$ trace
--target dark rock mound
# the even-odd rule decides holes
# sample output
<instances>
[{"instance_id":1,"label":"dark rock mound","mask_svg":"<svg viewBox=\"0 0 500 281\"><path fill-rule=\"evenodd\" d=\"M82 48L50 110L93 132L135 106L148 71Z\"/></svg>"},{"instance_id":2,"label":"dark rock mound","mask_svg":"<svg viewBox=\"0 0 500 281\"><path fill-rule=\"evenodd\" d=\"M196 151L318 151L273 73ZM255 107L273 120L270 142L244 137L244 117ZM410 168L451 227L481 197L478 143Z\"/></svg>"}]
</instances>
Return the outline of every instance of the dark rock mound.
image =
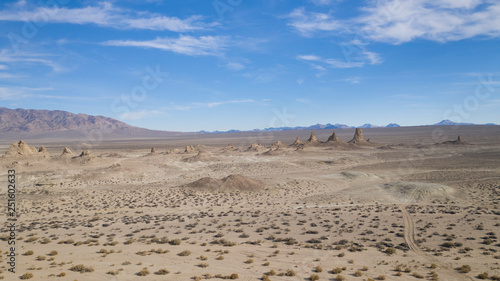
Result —
<instances>
[{"instance_id":1,"label":"dark rock mound","mask_svg":"<svg viewBox=\"0 0 500 281\"><path fill-rule=\"evenodd\" d=\"M461 136L460 138L460 134L457 138L457 140L452 141L448 141L442 142L442 144L449 145L465 145L469 144L469 143L462 141Z\"/></svg>"},{"instance_id":2,"label":"dark rock mound","mask_svg":"<svg viewBox=\"0 0 500 281\"><path fill-rule=\"evenodd\" d=\"M262 182L258 180L254 180L242 175L236 174L235 175L231 175L222 179L216 179L208 177L205 177L198 180L189 184L185 185L185 187L199 190L218 191L247 191L245 192L258 191L264 186Z\"/></svg>"}]
</instances>

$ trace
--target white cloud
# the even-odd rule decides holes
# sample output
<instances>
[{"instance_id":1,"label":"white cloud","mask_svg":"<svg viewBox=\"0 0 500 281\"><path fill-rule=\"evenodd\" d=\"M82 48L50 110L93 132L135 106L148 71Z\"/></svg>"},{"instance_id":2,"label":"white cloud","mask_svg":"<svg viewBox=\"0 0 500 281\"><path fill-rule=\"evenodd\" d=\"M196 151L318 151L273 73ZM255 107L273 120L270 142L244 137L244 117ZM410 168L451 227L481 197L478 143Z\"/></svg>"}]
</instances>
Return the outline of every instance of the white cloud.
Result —
<instances>
[{"instance_id":1,"label":"white cloud","mask_svg":"<svg viewBox=\"0 0 500 281\"><path fill-rule=\"evenodd\" d=\"M5 49L0 51L0 62L11 62L29 64L38 64L45 65L52 68L55 71L62 71L66 69L57 63L52 60L44 58L43 59L44 55L40 54L26 53L22 53L20 52L14 53Z\"/></svg>"},{"instance_id":2,"label":"white cloud","mask_svg":"<svg viewBox=\"0 0 500 281\"><path fill-rule=\"evenodd\" d=\"M359 77L349 77L347 78L339 80L345 82L352 84L359 84L361 82L361 78Z\"/></svg>"},{"instance_id":3,"label":"white cloud","mask_svg":"<svg viewBox=\"0 0 500 281\"><path fill-rule=\"evenodd\" d=\"M36 92L53 90L53 88L40 88L18 87L0 87L0 100L13 100L28 99L26 98L33 99L47 99L82 100L82 98L78 97L61 96L57 96L40 94L36 93Z\"/></svg>"},{"instance_id":4,"label":"white cloud","mask_svg":"<svg viewBox=\"0 0 500 281\"><path fill-rule=\"evenodd\" d=\"M125 120L137 120L146 118L151 117L163 115L169 111L186 111L194 109L205 108L212 108L217 107L223 105L232 104L253 103L257 101L250 99L244 100L233 100L213 102L207 102L203 103L199 102L186 105L180 105L172 103L168 106L163 107L157 110L143 110L132 112L124 113L119 116L120 119ZM1 96L1 87L0 89L0 98Z\"/></svg>"},{"instance_id":5,"label":"white cloud","mask_svg":"<svg viewBox=\"0 0 500 281\"><path fill-rule=\"evenodd\" d=\"M329 5L333 3L336 0L309 0L316 5L323 6Z\"/></svg>"},{"instance_id":6,"label":"white cloud","mask_svg":"<svg viewBox=\"0 0 500 281\"><path fill-rule=\"evenodd\" d=\"M326 67L333 68L353 68L362 67L366 64L372 64L370 65L381 63L382 60L379 55L373 52L366 51L363 47L360 53L355 56L345 56L343 60L337 59L324 59L318 56L314 55L298 55L296 59L308 62L315 62L310 64L315 69L322 71L326 70L325 66Z\"/></svg>"},{"instance_id":7,"label":"white cloud","mask_svg":"<svg viewBox=\"0 0 500 281\"><path fill-rule=\"evenodd\" d=\"M0 79L11 79L24 77L25 76L11 74L11 73L0 72Z\"/></svg>"},{"instance_id":8,"label":"white cloud","mask_svg":"<svg viewBox=\"0 0 500 281\"><path fill-rule=\"evenodd\" d=\"M350 68L363 67L365 63L363 62L344 61L339 60L335 59L327 59L323 61L328 65L334 68Z\"/></svg>"},{"instance_id":9,"label":"white cloud","mask_svg":"<svg viewBox=\"0 0 500 281\"><path fill-rule=\"evenodd\" d=\"M119 116L120 119L125 120L136 120L143 119L149 117L157 116L162 114L162 112L161 111L153 110L143 110L139 111L131 112L124 113Z\"/></svg>"},{"instance_id":10,"label":"white cloud","mask_svg":"<svg viewBox=\"0 0 500 281\"><path fill-rule=\"evenodd\" d=\"M299 59L309 61L317 61L321 60L321 58L317 56L313 55L300 55L296 57Z\"/></svg>"},{"instance_id":11,"label":"white cloud","mask_svg":"<svg viewBox=\"0 0 500 281\"><path fill-rule=\"evenodd\" d=\"M14 100L18 99L23 98L25 97L25 93L24 93L18 89L14 89L2 87L0 87L0 100Z\"/></svg>"},{"instance_id":12,"label":"white cloud","mask_svg":"<svg viewBox=\"0 0 500 281\"><path fill-rule=\"evenodd\" d=\"M396 94L398 95L394 95L390 96L391 98L404 99L419 99L424 98L424 96L408 94Z\"/></svg>"},{"instance_id":13,"label":"white cloud","mask_svg":"<svg viewBox=\"0 0 500 281\"><path fill-rule=\"evenodd\" d=\"M360 15L347 19L338 20L329 14L309 12L302 8L295 9L289 15L290 20L288 24L293 27L304 36L325 35L357 34L371 41L399 44L420 39L442 42L455 41L481 36L494 38L500 36L500 2L488 0L386 0L382 1L368 1L368 6L362 8Z\"/></svg>"},{"instance_id":14,"label":"white cloud","mask_svg":"<svg viewBox=\"0 0 500 281\"><path fill-rule=\"evenodd\" d=\"M236 71L244 69L246 67L242 64L237 62L230 62L223 66L230 70L234 70Z\"/></svg>"},{"instance_id":15,"label":"white cloud","mask_svg":"<svg viewBox=\"0 0 500 281\"><path fill-rule=\"evenodd\" d=\"M197 107L209 107L209 108L227 104L234 104L247 103L251 103L255 102L255 101L251 99L246 99L248 100L237 100L221 101L217 102L201 103L195 103L193 104Z\"/></svg>"},{"instance_id":16,"label":"white cloud","mask_svg":"<svg viewBox=\"0 0 500 281\"><path fill-rule=\"evenodd\" d=\"M296 98L295 100L300 103L307 104L311 104L311 101L307 99L300 98Z\"/></svg>"},{"instance_id":17,"label":"white cloud","mask_svg":"<svg viewBox=\"0 0 500 281\"><path fill-rule=\"evenodd\" d=\"M304 83L304 79L297 79L297 83L298 85L302 85Z\"/></svg>"},{"instance_id":18,"label":"white cloud","mask_svg":"<svg viewBox=\"0 0 500 281\"><path fill-rule=\"evenodd\" d=\"M8 66L6 65L1 65L0 63L0 70L4 70L8 69Z\"/></svg>"},{"instance_id":19,"label":"white cloud","mask_svg":"<svg viewBox=\"0 0 500 281\"><path fill-rule=\"evenodd\" d=\"M338 31L344 28L342 23L334 19L329 15L321 13L317 13L305 11L303 7L295 9L288 16L291 20L288 25L292 26L304 36L311 36L316 33L320 32L333 31Z\"/></svg>"},{"instance_id":20,"label":"white cloud","mask_svg":"<svg viewBox=\"0 0 500 281\"><path fill-rule=\"evenodd\" d=\"M455 41L479 36L496 37L500 36L500 2L484 0L430 0L410 1L389 0L374 2L375 4L364 9L365 14L356 20L361 24L362 31L372 40L399 44L419 39L423 39L440 42Z\"/></svg>"},{"instance_id":21,"label":"white cloud","mask_svg":"<svg viewBox=\"0 0 500 281\"><path fill-rule=\"evenodd\" d=\"M203 23L200 16L193 16L186 19L180 19L176 17L169 17L162 15L145 12L136 12L115 7L112 3L106 2L93 6L88 6L81 8L69 8L53 6L49 7L37 7L33 5L29 5L19 2L7 10L0 11L0 21L10 21L33 22L40 24L52 23L89 24L114 28L135 29L162 30L167 30L177 32L181 32L204 29L212 25Z\"/></svg>"},{"instance_id":22,"label":"white cloud","mask_svg":"<svg viewBox=\"0 0 500 281\"><path fill-rule=\"evenodd\" d=\"M104 42L103 45L118 46L141 47L146 48L154 48L181 54L196 56L197 55L221 55L226 45L229 38L224 36L206 36L196 37L184 35L181 35L177 38L171 38L167 37L161 38L157 38L153 40L144 41L126 40L116 40Z\"/></svg>"}]
</instances>

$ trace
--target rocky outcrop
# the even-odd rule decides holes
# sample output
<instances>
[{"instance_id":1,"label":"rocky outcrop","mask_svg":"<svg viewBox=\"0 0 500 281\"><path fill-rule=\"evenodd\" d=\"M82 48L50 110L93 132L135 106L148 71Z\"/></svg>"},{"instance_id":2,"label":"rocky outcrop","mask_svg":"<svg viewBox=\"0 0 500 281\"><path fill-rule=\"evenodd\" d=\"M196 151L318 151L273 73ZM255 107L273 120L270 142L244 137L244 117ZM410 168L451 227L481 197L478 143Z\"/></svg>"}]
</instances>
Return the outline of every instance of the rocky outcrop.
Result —
<instances>
[{"instance_id":1,"label":"rocky outcrop","mask_svg":"<svg viewBox=\"0 0 500 281\"><path fill-rule=\"evenodd\" d=\"M15 142L11 145L9 149L5 154L5 156L27 156L36 155L38 154L38 150L34 147L30 147L27 143L22 140L18 141L20 142Z\"/></svg>"},{"instance_id":2,"label":"rocky outcrop","mask_svg":"<svg viewBox=\"0 0 500 281\"><path fill-rule=\"evenodd\" d=\"M309 143L319 143L318 139L316 138L318 137L316 137L314 132L311 132L310 138L308 140Z\"/></svg>"},{"instance_id":3,"label":"rocky outcrop","mask_svg":"<svg viewBox=\"0 0 500 281\"><path fill-rule=\"evenodd\" d=\"M328 138L327 142L337 142L339 141L337 137L335 132L333 132L331 136Z\"/></svg>"}]
</instances>

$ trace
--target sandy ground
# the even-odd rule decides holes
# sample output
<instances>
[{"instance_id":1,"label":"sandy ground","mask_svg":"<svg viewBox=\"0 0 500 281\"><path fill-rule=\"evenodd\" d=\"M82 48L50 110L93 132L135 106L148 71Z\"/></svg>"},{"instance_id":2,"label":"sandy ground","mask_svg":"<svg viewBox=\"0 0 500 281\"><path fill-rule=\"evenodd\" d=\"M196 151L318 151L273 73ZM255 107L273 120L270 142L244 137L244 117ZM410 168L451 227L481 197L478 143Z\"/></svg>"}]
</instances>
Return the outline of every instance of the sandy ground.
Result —
<instances>
[{"instance_id":1,"label":"sandy ground","mask_svg":"<svg viewBox=\"0 0 500 281\"><path fill-rule=\"evenodd\" d=\"M281 140L278 133L261 145L249 149L252 136L220 137L196 138L191 152L185 152L187 143L180 141L163 146L161 140L116 142L111 141L92 146L70 143L48 143L28 141L28 145L38 147L44 143L49 155L10 156L0 157L0 174L2 214L0 278L17 281L23 274L33 273L33 280L193 280L233 278L240 280L310 280L317 275L320 280L475 280L484 273L493 279L500 275L500 243L497 238L500 227L500 133L482 130L484 135L462 128L458 131L469 144L434 144L426 131L418 135L403 130L382 131L364 130L364 137L373 141L359 145L345 144L353 135L338 134L343 143L327 144L307 144L301 149L290 145L296 139L290 131ZM16 169L18 227L16 235L17 262L15 274L7 272L7 169ZM62 156L63 146L68 146L75 154ZM327 132L316 133L320 141L327 141ZM91 154L78 157L83 149L90 150ZM459 268L468 265L470 272L462 272ZM0 151L2 156L10 146L4 145ZM90 269L83 273L74 270L82 268ZM284 143L270 147L279 139ZM304 143L309 136L301 136ZM149 153L154 145L156 153Z\"/></svg>"}]
</instances>

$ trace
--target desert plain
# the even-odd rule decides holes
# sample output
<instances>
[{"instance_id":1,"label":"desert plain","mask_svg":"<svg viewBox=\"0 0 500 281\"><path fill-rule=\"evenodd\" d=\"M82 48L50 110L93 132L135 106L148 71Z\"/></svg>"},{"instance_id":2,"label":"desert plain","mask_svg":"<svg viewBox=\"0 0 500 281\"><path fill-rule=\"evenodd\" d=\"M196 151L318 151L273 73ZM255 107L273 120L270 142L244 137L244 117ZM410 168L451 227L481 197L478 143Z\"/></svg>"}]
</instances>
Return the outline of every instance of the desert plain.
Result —
<instances>
[{"instance_id":1,"label":"desert plain","mask_svg":"<svg viewBox=\"0 0 500 281\"><path fill-rule=\"evenodd\" d=\"M103 140L91 144L88 140L36 139L0 141L1 228L0 235L0 280L220 280L224 279L253 280L500 280L500 195L500 126L429 126L422 127L368 129L355 133L354 129L329 130L295 131L258 133L202 134L167 139ZM9 169L15 169L17 194L16 273L8 272L7 174Z\"/></svg>"}]
</instances>

